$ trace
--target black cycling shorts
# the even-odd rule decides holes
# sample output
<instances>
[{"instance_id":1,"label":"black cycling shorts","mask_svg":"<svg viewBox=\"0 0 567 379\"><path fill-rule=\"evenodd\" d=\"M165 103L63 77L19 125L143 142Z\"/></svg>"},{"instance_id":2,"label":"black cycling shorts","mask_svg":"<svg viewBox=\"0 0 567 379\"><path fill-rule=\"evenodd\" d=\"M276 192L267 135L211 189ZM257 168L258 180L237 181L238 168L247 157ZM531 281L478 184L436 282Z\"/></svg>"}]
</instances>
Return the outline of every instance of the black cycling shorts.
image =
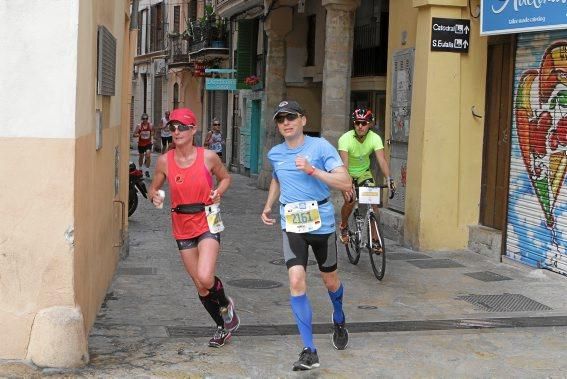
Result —
<instances>
[{"instance_id":1,"label":"black cycling shorts","mask_svg":"<svg viewBox=\"0 0 567 379\"><path fill-rule=\"evenodd\" d=\"M327 234L297 233L287 232L283 229L283 249L285 262L288 269L297 265L302 265L305 269L307 266L309 253L307 249L311 246L320 271L323 272L334 272L337 268L337 246L336 235L334 232Z\"/></svg>"}]
</instances>

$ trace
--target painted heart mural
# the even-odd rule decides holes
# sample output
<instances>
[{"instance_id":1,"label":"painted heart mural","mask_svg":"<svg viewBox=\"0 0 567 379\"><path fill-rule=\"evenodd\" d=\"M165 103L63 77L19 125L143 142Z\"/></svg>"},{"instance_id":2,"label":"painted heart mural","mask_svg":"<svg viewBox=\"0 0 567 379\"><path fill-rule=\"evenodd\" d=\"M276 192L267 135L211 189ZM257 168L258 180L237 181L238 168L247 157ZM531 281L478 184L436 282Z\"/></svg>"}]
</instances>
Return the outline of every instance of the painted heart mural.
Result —
<instances>
[{"instance_id":1,"label":"painted heart mural","mask_svg":"<svg viewBox=\"0 0 567 379\"><path fill-rule=\"evenodd\" d=\"M547 226L552 229L555 224L554 211L556 202L564 181L567 167L567 41L556 41L547 48L542 56L539 68L526 70L521 76L514 101L514 107L518 138L522 159L545 217Z\"/></svg>"}]
</instances>

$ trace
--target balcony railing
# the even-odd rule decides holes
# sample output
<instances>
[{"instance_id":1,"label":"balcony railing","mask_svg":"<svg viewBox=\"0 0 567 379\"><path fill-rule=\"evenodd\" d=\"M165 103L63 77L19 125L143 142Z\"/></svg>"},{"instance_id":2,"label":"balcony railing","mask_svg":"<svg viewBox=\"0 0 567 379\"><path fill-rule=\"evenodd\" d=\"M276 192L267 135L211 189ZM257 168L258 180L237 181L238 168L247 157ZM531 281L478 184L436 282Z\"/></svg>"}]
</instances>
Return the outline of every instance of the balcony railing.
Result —
<instances>
[{"instance_id":1,"label":"balcony railing","mask_svg":"<svg viewBox=\"0 0 567 379\"><path fill-rule=\"evenodd\" d=\"M369 76L382 76L386 74L387 58L387 32L382 31L379 22L365 25L356 26L354 32L353 70L352 77Z\"/></svg>"},{"instance_id":2,"label":"balcony railing","mask_svg":"<svg viewBox=\"0 0 567 379\"><path fill-rule=\"evenodd\" d=\"M225 20L211 16L207 21L199 20L195 20L187 23L187 33L189 44L189 53L195 52L207 48L226 48L228 39L228 24Z\"/></svg>"},{"instance_id":3,"label":"balcony railing","mask_svg":"<svg viewBox=\"0 0 567 379\"><path fill-rule=\"evenodd\" d=\"M169 54L170 64L187 63L189 62L189 58L188 51L189 53L188 45L188 41L180 38L181 37L174 37L170 39L170 49Z\"/></svg>"}]
</instances>

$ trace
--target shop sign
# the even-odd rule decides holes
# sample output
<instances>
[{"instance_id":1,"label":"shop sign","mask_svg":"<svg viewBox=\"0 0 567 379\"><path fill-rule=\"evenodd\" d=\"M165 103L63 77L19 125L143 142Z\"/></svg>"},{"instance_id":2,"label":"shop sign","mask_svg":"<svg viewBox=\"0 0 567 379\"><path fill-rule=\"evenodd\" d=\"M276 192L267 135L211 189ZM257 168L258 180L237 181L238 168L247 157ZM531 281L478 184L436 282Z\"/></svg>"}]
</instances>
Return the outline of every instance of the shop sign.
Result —
<instances>
[{"instance_id":1,"label":"shop sign","mask_svg":"<svg viewBox=\"0 0 567 379\"><path fill-rule=\"evenodd\" d=\"M462 53L468 53L470 30L470 21L465 19L432 18L432 23L431 46L431 51L442 51Z\"/></svg>"},{"instance_id":2,"label":"shop sign","mask_svg":"<svg viewBox=\"0 0 567 379\"><path fill-rule=\"evenodd\" d=\"M527 31L541 31L567 28L567 0L481 0L481 26L480 35L486 35L515 33Z\"/></svg>"},{"instance_id":3,"label":"shop sign","mask_svg":"<svg viewBox=\"0 0 567 379\"><path fill-rule=\"evenodd\" d=\"M205 81L205 89L208 90L236 90L236 79L214 78L206 78Z\"/></svg>"}]
</instances>

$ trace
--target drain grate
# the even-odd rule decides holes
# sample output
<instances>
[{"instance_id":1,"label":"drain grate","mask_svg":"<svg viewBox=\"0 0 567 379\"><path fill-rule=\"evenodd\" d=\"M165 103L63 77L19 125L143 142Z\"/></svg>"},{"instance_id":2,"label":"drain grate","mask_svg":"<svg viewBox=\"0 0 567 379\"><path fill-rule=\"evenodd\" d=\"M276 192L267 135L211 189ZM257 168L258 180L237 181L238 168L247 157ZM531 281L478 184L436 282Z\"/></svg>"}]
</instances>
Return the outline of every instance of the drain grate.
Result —
<instances>
[{"instance_id":1,"label":"drain grate","mask_svg":"<svg viewBox=\"0 0 567 379\"><path fill-rule=\"evenodd\" d=\"M270 261L271 264L278 265L285 265L285 259L281 258L282 259L275 259ZM308 260L308 261L307 265L309 266L317 264L317 262L313 260Z\"/></svg>"},{"instance_id":2,"label":"drain grate","mask_svg":"<svg viewBox=\"0 0 567 379\"><path fill-rule=\"evenodd\" d=\"M472 304L476 307L489 312L512 312L535 311L545 311L552 310L552 308L538 302L520 294L510 294L507 293L499 295L476 295L472 294L470 295L457 297L458 300L463 300Z\"/></svg>"},{"instance_id":3,"label":"drain grate","mask_svg":"<svg viewBox=\"0 0 567 379\"><path fill-rule=\"evenodd\" d=\"M158 272L156 268L148 267L121 267L123 268L119 268L118 273L120 275L154 275Z\"/></svg>"},{"instance_id":4,"label":"drain grate","mask_svg":"<svg viewBox=\"0 0 567 379\"><path fill-rule=\"evenodd\" d=\"M421 269L449 268L466 267L450 259L425 259L423 260L408 260L407 262Z\"/></svg>"},{"instance_id":5,"label":"drain grate","mask_svg":"<svg viewBox=\"0 0 567 379\"><path fill-rule=\"evenodd\" d=\"M482 272L467 273L463 274L465 275L478 280L485 282L491 282L500 281L511 280L513 279L499 274L488 271L480 271Z\"/></svg>"},{"instance_id":6,"label":"drain grate","mask_svg":"<svg viewBox=\"0 0 567 379\"><path fill-rule=\"evenodd\" d=\"M269 280L257 279L238 279L227 282L229 285L241 288L252 289L268 289L280 287L282 286L282 283L274 281Z\"/></svg>"},{"instance_id":7,"label":"drain grate","mask_svg":"<svg viewBox=\"0 0 567 379\"><path fill-rule=\"evenodd\" d=\"M431 257L427 255L421 253L397 252L387 252L386 257L387 259L392 260L403 260L422 259L430 259Z\"/></svg>"},{"instance_id":8,"label":"drain grate","mask_svg":"<svg viewBox=\"0 0 567 379\"><path fill-rule=\"evenodd\" d=\"M535 317L487 318L463 319L390 321L376 322L354 322L348 324L349 333L389 332L412 331L455 330L480 329L509 328L554 327L567 326L567 316L541 316ZM299 334L296 324L283 324L281 325L241 325L234 334L241 336L295 335ZM213 327L170 326L165 328L170 338L195 337L210 337L214 331ZM332 327L330 323L313 324L313 334L328 334Z\"/></svg>"}]
</instances>

